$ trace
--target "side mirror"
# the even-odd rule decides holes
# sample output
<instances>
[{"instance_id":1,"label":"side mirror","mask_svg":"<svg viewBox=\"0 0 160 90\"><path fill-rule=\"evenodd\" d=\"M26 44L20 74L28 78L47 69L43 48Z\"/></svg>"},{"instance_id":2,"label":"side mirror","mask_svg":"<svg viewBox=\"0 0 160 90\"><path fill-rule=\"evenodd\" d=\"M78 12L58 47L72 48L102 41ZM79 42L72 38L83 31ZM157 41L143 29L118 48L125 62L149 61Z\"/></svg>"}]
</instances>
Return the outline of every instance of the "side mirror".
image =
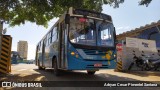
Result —
<instances>
[{"instance_id":1,"label":"side mirror","mask_svg":"<svg viewBox=\"0 0 160 90\"><path fill-rule=\"evenodd\" d=\"M65 19L65 23L68 24L70 23L70 15L68 14L66 14Z\"/></svg>"},{"instance_id":2,"label":"side mirror","mask_svg":"<svg viewBox=\"0 0 160 90\"><path fill-rule=\"evenodd\" d=\"M113 35L115 44L116 46L117 42L116 39L117 41L116 36L116 31L114 26L114 28Z\"/></svg>"}]
</instances>

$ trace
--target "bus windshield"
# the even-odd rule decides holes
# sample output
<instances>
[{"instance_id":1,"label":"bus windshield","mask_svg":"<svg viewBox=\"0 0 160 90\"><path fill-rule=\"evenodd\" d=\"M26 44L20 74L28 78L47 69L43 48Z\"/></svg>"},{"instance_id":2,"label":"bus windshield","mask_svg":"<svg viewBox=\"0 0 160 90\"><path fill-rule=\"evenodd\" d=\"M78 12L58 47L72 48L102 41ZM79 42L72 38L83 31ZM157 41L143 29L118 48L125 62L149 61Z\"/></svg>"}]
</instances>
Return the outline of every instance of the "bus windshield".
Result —
<instances>
[{"instance_id":1,"label":"bus windshield","mask_svg":"<svg viewBox=\"0 0 160 90\"><path fill-rule=\"evenodd\" d=\"M114 29L113 24L105 21L93 19L78 17L71 17L70 22L69 34L69 38L71 42L71 43L84 45L97 46L106 47L110 46L108 47L113 47L114 45L113 31Z\"/></svg>"}]
</instances>

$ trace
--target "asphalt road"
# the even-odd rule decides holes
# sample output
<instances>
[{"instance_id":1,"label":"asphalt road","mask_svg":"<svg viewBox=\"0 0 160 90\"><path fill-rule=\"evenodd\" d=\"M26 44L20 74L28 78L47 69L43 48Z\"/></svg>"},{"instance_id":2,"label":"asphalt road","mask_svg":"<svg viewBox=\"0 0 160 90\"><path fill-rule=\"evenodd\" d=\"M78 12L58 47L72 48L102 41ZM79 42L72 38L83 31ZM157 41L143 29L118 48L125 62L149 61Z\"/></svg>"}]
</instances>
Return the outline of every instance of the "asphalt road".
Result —
<instances>
[{"instance_id":1,"label":"asphalt road","mask_svg":"<svg viewBox=\"0 0 160 90\"><path fill-rule=\"evenodd\" d=\"M6 76L1 75L0 77L0 81L38 81L90 81L94 82L99 81L160 81L160 72L142 71L144 72L140 71L125 72L114 72L114 70L101 70L95 73L97 74L93 75L89 75L85 72L87 71L63 71L63 73L62 75L58 77L54 75L53 70L54 69L38 70L38 67L33 64L15 64L17 65L12 65L12 73ZM133 90L137 89L138 90L148 90L152 89L156 90L160 90L160 88L154 87L53 87L55 88L51 87L46 88L42 87L44 88L30 88L30 90L51 90L104 90L108 89L115 90L129 90L127 89ZM15 90L26 90L29 88L0 88L0 90L12 89Z\"/></svg>"}]
</instances>

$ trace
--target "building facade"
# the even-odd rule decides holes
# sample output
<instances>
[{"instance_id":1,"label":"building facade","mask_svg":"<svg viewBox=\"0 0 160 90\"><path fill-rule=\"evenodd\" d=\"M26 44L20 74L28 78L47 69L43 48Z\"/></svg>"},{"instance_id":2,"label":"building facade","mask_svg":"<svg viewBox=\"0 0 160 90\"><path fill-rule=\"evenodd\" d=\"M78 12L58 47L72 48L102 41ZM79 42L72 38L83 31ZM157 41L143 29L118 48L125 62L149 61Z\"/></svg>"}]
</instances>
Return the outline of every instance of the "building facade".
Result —
<instances>
[{"instance_id":1,"label":"building facade","mask_svg":"<svg viewBox=\"0 0 160 90\"><path fill-rule=\"evenodd\" d=\"M136 28L135 30L128 31L121 34L117 35L117 39L118 41L125 40L126 37L133 37L143 39L152 40L156 41L156 45L158 50L160 50L160 19L158 22L154 22L150 24L144 25L146 26L141 26L140 28Z\"/></svg>"},{"instance_id":2,"label":"building facade","mask_svg":"<svg viewBox=\"0 0 160 90\"><path fill-rule=\"evenodd\" d=\"M28 51L28 45L27 41L19 41L17 45L17 52L19 53L20 57L24 58L22 59L27 59Z\"/></svg>"}]
</instances>

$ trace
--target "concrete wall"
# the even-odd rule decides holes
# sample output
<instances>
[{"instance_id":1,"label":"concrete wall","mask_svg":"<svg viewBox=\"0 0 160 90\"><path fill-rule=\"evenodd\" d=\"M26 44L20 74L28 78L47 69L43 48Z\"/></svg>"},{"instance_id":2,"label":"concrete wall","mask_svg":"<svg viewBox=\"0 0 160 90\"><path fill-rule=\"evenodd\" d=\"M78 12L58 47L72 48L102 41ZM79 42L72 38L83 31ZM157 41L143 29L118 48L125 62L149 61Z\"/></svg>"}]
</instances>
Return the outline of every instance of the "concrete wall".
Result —
<instances>
[{"instance_id":1,"label":"concrete wall","mask_svg":"<svg viewBox=\"0 0 160 90\"><path fill-rule=\"evenodd\" d=\"M124 71L128 70L128 69L132 62L134 62L133 57L134 57L134 53L137 57L139 57L145 58L145 56L142 56L142 54L153 57L153 59L160 59L160 56L158 52L157 51L155 41L147 40L140 39L134 38L128 38L127 37L126 42L125 44L122 44L122 49L121 51L117 51L117 60L121 59L122 61L122 70ZM141 68L137 67L135 63L131 70L141 70ZM143 43L144 43L148 44L147 48Z\"/></svg>"}]
</instances>

